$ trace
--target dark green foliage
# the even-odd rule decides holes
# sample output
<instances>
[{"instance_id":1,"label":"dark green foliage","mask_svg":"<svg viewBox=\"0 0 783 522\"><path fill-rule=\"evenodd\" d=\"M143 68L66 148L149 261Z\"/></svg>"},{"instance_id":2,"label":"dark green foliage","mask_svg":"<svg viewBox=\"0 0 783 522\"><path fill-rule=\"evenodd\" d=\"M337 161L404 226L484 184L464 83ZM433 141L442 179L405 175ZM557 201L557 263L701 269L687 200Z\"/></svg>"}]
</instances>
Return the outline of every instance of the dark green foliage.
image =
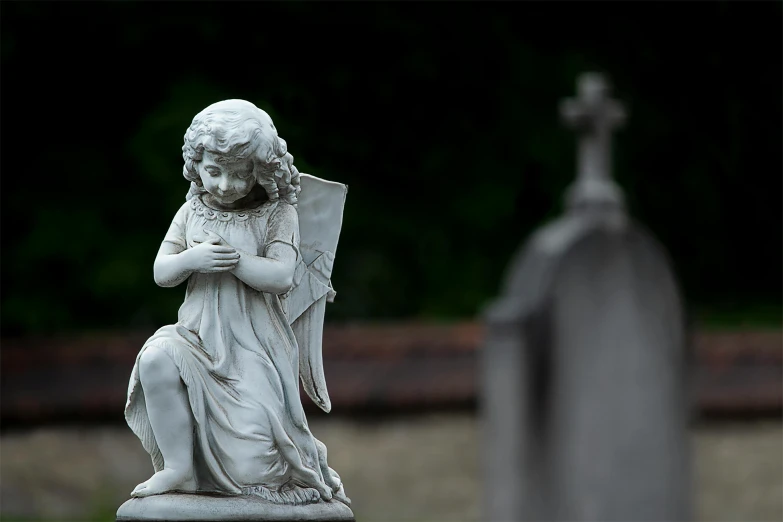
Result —
<instances>
[{"instance_id":1,"label":"dark green foliage","mask_svg":"<svg viewBox=\"0 0 783 522\"><path fill-rule=\"evenodd\" d=\"M497 292L506 262L535 226L559 213L563 191L574 176L575 137L557 122L557 101L574 93L577 73L594 68L607 72L630 113L629 126L616 136L615 176L626 191L632 213L658 236L670 251L690 301L705 305L770 303L779 310L781 281L781 96L780 3L366 3L2 3L2 11L2 262L2 327L5 334L84 328L151 327L173 321L184 289L159 289L152 282L152 263L160 240L188 189L181 175L181 138L192 117L206 105L224 98L246 98L269 112L303 172L347 183L350 189L334 277L338 298L329 313L330 320L471 317Z\"/></svg>"}]
</instances>

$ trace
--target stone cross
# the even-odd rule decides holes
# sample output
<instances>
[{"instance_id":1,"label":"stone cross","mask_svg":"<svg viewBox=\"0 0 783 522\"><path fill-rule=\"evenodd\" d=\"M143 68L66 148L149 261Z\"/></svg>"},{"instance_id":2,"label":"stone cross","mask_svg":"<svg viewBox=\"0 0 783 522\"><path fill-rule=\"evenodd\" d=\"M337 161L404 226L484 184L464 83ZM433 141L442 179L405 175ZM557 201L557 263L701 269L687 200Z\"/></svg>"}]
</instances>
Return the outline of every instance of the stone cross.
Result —
<instances>
[{"instance_id":1,"label":"stone cross","mask_svg":"<svg viewBox=\"0 0 783 522\"><path fill-rule=\"evenodd\" d=\"M623 119L621 107L606 97L606 84L598 75L588 74L580 78L580 99L562 104L565 122L580 131L579 177L571 190L568 212L535 232L511 262L501 296L485 313L485 341L482 353L482 399L485 520L492 522L519 521L682 521L690 518L686 375L683 314L679 292L665 252L648 232L629 219L622 204L622 194L609 178L609 130Z\"/></svg>"},{"instance_id":2,"label":"stone cross","mask_svg":"<svg viewBox=\"0 0 783 522\"><path fill-rule=\"evenodd\" d=\"M581 76L578 83L578 98L564 100L560 107L561 118L569 127L580 133L578 152L578 178L569 197L570 203L574 205L584 202L602 202L621 203L620 191L611 180L611 134L614 129L623 125L626 119L625 110L620 103L608 97L609 85L603 76L595 73L588 73Z\"/></svg>"}]
</instances>

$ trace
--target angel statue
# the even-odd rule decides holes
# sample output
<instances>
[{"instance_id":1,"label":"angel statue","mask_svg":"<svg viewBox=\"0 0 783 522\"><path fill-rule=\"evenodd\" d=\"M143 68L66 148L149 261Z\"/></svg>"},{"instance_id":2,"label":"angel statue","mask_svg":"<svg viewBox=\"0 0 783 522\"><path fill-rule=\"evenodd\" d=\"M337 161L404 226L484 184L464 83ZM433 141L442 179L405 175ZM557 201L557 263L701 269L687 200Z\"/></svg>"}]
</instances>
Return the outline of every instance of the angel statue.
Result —
<instances>
[{"instance_id":1,"label":"angel statue","mask_svg":"<svg viewBox=\"0 0 783 522\"><path fill-rule=\"evenodd\" d=\"M326 447L310 432L299 394L299 377L312 400L327 413L332 409L324 380L321 343L325 303L335 296L330 280L347 187L299 173L268 114L243 99L215 102L195 116L183 139L184 177L192 183L185 202L176 213L154 262L154 279L159 286L172 287L188 281L176 324L161 327L141 348L131 374L124 417L152 459L155 474L133 490L129 504L172 493L217 497L233 496L285 506L322 503L351 505L337 473L328 466Z\"/></svg>"}]
</instances>

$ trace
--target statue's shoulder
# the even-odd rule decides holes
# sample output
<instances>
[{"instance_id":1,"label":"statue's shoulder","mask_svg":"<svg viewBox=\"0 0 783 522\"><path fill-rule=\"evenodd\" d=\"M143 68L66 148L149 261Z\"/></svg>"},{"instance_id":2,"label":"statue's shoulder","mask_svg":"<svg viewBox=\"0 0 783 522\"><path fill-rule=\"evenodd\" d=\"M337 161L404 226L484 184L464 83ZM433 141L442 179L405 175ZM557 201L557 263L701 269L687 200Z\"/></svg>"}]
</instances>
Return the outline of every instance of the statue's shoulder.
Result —
<instances>
[{"instance_id":1,"label":"statue's shoulder","mask_svg":"<svg viewBox=\"0 0 783 522\"><path fill-rule=\"evenodd\" d=\"M298 222L298 208L284 200L278 200L272 205L274 205L269 215L270 222L278 221L283 221Z\"/></svg>"}]
</instances>

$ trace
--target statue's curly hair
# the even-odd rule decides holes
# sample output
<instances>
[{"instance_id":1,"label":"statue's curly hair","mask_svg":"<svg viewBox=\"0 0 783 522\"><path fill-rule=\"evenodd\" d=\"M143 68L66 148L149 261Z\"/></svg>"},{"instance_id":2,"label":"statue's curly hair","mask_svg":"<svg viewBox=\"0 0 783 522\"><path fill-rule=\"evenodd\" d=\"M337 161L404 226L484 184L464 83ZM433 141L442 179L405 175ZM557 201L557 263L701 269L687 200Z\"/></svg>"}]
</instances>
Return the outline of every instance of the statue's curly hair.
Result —
<instances>
[{"instance_id":1,"label":"statue's curly hair","mask_svg":"<svg viewBox=\"0 0 783 522\"><path fill-rule=\"evenodd\" d=\"M211 105L196 115L184 135L183 156L184 161L183 176L192 183L186 199L205 192L197 168L205 150L217 156L217 163L224 163L251 158L253 167L251 172L272 201L281 199L295 206L300 189L299 173L293 163L293 157L287 150L287 143L277 135L277 131L268 114L251 103L243 100L225 100Z\"/></svg>"}]
</instances>

